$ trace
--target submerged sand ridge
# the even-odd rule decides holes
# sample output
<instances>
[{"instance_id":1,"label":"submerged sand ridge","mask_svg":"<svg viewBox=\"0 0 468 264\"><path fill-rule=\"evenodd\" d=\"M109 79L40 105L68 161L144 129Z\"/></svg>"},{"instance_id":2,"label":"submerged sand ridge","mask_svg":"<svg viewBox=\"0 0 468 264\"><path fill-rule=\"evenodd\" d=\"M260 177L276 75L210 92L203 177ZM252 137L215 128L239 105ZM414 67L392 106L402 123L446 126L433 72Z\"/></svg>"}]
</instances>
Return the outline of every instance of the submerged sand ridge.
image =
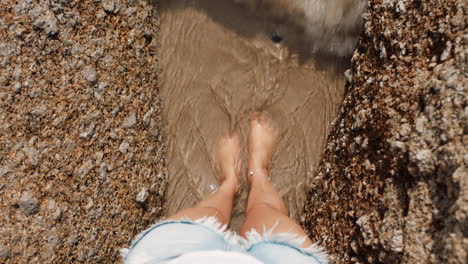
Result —
<instances>
[{"instance_id":1,"label":"submerged sand ridge","mask_svg":"<svg viewBox=\"0 0 468 264\"><path fill-rule=\"evenodd\" d=\"M317 57L301 54L282 43L295 43L296 47L301 45L297 32L288 32L287 25L276 25L267 19L253 16L241 8L229 2L206 6L203 1L176 0L161 3L161 52L163 105L168 147L169 171L169 181L167 203L168 215L191 206L217 187L214 149L219 138L228 131L239 133L242 138L244 162L246 154L249 115L255 111L266 111L279 127L281 135L273 161L271 180L280 191L290 211L291 216L297 218L302 208L305 197L305 184L312 180L332 120L335 116L342 98L344 83L343 75L338 69L343 62L333 58L326 61ZM243 180L242 191L236 202L232 224L235 230L242 221L248 189L247 183ZM284 41L278 44L272 43L271 34L279 31Z\"/></svg>"}]
</instances>

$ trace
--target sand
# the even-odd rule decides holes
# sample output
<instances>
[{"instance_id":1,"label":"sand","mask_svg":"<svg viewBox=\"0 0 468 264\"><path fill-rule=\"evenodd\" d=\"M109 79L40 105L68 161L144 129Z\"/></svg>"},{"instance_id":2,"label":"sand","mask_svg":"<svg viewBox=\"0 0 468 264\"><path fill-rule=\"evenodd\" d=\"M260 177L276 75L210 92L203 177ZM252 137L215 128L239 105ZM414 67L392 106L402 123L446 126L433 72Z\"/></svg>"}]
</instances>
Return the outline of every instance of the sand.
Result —
<instances>
[{"instance_id":1,"label":"sand","mask_svg":"<svg viewBox=\"0 0 468 264\"><path fill-rule=\"evenodd\" d=\"M245 214L245 206L249 187L245 180L249 117L254 112L265 111L279 129L279 140L273 158L270 175L271 181L286 202L291 217L298 220L305 200L305 188L313 177L331 124L341 102L344 85L343 66L347 59L302 53L292 47L307 47L307 35L299 36L289 23L278 24L272 19L249 12L244 8L231 2L178 0L161 3L161 47L161 92L164 99L163 103L168 159L168 188L166 208L168 214L190 207L217 188L217 168L214 155L217 142L227 132L240 134L243 159L241 191L234 203L231 229L239 230ZM280 43L271 40L281 27Z\"/></svg>"}]
</instances>

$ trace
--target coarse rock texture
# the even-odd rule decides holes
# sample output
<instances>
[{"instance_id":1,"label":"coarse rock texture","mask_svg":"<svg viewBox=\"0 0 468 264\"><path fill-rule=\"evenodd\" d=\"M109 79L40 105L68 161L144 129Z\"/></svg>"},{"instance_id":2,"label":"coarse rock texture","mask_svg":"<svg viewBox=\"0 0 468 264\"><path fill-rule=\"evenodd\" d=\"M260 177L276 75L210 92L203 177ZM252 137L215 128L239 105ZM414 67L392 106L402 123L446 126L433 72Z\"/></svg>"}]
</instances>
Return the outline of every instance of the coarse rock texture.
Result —
<instances>
[{"instance_id":1,"label":"coarse rock texture","mask_svg":"<svg viewBox=\"0 0 468 264\"><path fill-rule=\"evenodd\" d=\"M0 6L0 263L115 263L120 261L119 248L128 246L135 235L161 217L163 196L166 183L164 148L159 130L160 122L160 103L158 87L156 42L158 31L157 13L152 4L144 0L120 1L84 1L62 0L35 1L27 0L2 0Z\"/></svg>"},{"instance_id":2,"label":"coarse rock texture","mask_svg":"<svg viewBox=\"0 0 468 264\"><path fill-rule=\"evenodd\" d=\"M468 155L466 148L468 142L466 118L468 113L467 102L467 8L466 1L450 0L423 1L419 0L371 0L364 21L363 32L352 60L352 69L347 72L348 82L342 109L329 136L327 146L313 184L309 190L302 223L314 240L318 241L329 250L335 263L466 263L468 246L468 180L467 169Z\"/></svg>"}]
</instances>

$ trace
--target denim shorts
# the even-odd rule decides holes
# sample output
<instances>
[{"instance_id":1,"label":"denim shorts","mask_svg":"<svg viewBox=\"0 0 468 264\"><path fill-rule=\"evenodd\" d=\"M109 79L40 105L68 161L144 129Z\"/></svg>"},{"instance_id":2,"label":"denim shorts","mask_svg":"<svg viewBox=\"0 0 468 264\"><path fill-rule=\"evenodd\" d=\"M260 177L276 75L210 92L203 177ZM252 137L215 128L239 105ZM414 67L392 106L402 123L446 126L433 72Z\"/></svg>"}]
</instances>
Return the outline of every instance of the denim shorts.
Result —
<instances>
[{"instance_id":1,"label":"denim shorts","mask_svg":"<svg viewBox=\"0 0 468 264\"><path fill-rule=\"evenodd\" d=\"M242 238L234 232L226 231L226 227L221 224L213 217L208 217L193 221L185 219L164 221L156 224L139 234L135 239L129 249L122 249L121 251L125 264L146 263L167 263L185 254L200 251L217 251L240 252L247 254L266 264L287 263L306 264L304 263L321 264L328 263L328 256L322 248L316 245L306 248L299 247L303 242L305 238L298 238L297 236L287 233L272 234L271 230L266 230L261 234L254 230L249 231L246 235L247 239Z\"/></svg>"}]
</instances>

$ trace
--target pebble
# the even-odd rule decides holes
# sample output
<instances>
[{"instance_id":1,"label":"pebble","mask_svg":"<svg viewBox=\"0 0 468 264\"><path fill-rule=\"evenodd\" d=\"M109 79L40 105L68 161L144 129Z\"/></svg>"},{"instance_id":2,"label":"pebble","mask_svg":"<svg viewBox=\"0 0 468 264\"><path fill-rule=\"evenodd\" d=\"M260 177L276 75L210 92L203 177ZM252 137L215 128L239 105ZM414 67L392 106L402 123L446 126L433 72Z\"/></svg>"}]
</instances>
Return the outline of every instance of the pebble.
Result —
<instances>
[{"instance_id":1,"label":"pebble","mask_svg":"<svg viewBox=\"0 0 468 264\"><path fill-rule=\"evenodd\" d=\"M78 170L78 175L79 173L80 177L85 177L94 167L93 161L90 159L83 163L83 164Z\"/></svg>"},{"instance_id":2,"label":"pebble","mask_svg":"<svg viewBox=\"0 0 468 264\"><path fill-rule=\"evenodd\" d=\"M446 61L450 56L450 55L452 48L452 43L449 41L447 41L446 44L446 48L441 55L440 58L441 61Z\"/></svg>"},{"instance_id":3,"label":"pebble","mask_svg":"<svg viewBox=\"0 0 468 264\"><path fill-rule=\"evenodd\" d=\"M6 167L0 167L0 177L1 177L7 174L9 171Z\"/></svg>"},{"instance_id":4,"label":"pebble","mask_svg":"<svg viewBox=\"0 0 468 264\"><path fill-rule=\"evenodd\" d=\"M47 107L44 105L40 105L36 107L31 111L31 114L36 117L40 117L44 116L47 110Z\"/></svg>"},{"instance_id":5,"label":"pebble","mask_svg":"<svg viewBox=\"0 0 468 264\"><path fill-rule=\"evenodd\" d=\"M90 200L85 207L86 210L90 210L93 206L94 204L93 200Z\"/></svg>"},{"instance_id":6,"label":"pebble","mask_svg":"<svg viewBox=\"0 0 468 264\"><path fill-rule=\"evenodd\" d=\"M15 93L20 93L22 89L22 87L21 83L15 83L14 87L13 85L13 91L14 89Z\"/></svg>"},{"instance_id":7,"label":"pebble","mask_svg":"<svg viewBox=\"0 0 468 264\"><path fill-rule=\"evenodd\" d=\"M134 126L137 123L136 116L135 112L131 112L124 120L122 124L122 126L126 128L130 128Z\"/></svg>"},{"instance_id":8,"label":"pebble","mask_svg":"<svg viewBox=\"0 0 468 264\"><path fill-rule=\"evenodd\" d=\"M166 179L166 174L162 171L161 171L157 174L157 178L160 179Z\"/></svg>"},{"instance_id":9,"label":"pebble","mask_svg":"<svg viewBox=\"0 0 468 264\"><path fill-rule=\"evenodd\" d=\"M127 153L129 147L129 143L125 141L124 141L120 144L119 149L119 151L124 154Z\"/></svg>"},{"instance_id":10,"label":"pebble","mask_svg":"<svg viewBox=\"0 0 468 264\"><path fill-rule=\"evenodd\" d=\"M56 207L56 203L53 199L49 199L48 204L48 208L51 212L52 211L56 210L57 206Z\"/></svg>"},{"instance_id":11,"label":"pebble","mask_svg":"<svg viewBox=\"0 0 468 264\"><path fill-rule=\"evenodd\" d=\"M96 49L91 55L92 60L95 62L99 61L99 60L103 55L103 50L101 49Z\"/></svg>"},{"instance_id":12,"label":"pebble","mask_svg":"<svg viewBox=\"0 0 468 264\"><path fill-rule=\"evenodd\" d=\"M33 196L31 192L27 191L28 192L24 192L21 197L19 203L19 205L22 211L27 215L32 215L38 212L39 203L38 199Z\"/></svg>"},{"instance_id":13,"label":"pebble","mask_svg":"<svg viewBox=\"0 0 468 264\"><path fill-rule=\"evenodd\" d=\"M104 93L106 89L109 85L107 82L100 82L96 91L97 92L101 94L103 94Z\"/></svg>"},{"instance_id":14,"label":"pebble","mask_svg":"<svg viewBox=\"0 0 468 264\"><path fill-rule=\"evenodd\" d=\"M1 259L5 260L9 258L10 254L10 249L8 247L1 245L0 246L0 259Z\"/></svg>"},{"instance_id":15,"label":"pebble","mask_svg":"<svg viewBox=\"0 0 468 264\"><path fill-rule=\"evenodd\" d=\"M117 13L120 11L120 5L119 1L113 0L103 0L102 3L102 8L107 12L116 14Z\"/></svg>"},{"instance_id":16,"label":"pebble","mask_svg":"<svg viewBox=\"0 0 468 264\"><path fill-rule=\"evenodd\" d=\"M434 162L434 157L432 151L428 149L422 149L417 152L414 159L411 155L410 158L416 161L418 169L419 169L420 173L427 174L429 174L433 172L435 167Z\"/></svg>"},{"instance_id":17,"label":"pebble","mask_svg":"<svg viewBox=\"0 0 468 264\"><path fill-rule=\"evenodd\" d=\"M345 77L347 81L347 82L351 83L352 82L353 74L352 70L351 69L347 69L344 73Z\"/></svg>"},{"instance_id":18,"label":"pebble","mask_svg":"<svg viewBox=\"0 0 468 264\"><path fill-rule=\"evenodd\" d=\"M80 132L80 137L85 139L89 140L94 134L95 125L93 124L90 125L86 126L84 130L83 130L81 134Z\"/></svg>"},{"instance_id":19,"label":"pebble","mask_svg":"<svg viewBox=\"0 0 468 264\"><path fill-rule=\"evenodd\" d=\"M97 75L96 71L93 67L89 66L85 66L82 71L82 74L83 78L89 82L93 83L97 81Z\"/></svg>"},{"instance_id":20,"label":"pebble","mask_svg":"<svg viewBox=\"0 0 468 264\"><path fill-rule=\"evenodd\" d=\"M142 187L138 193L136 197L136 201L140 203L144 203L147 200L148 196L148 191L146 187Z\"/></svg>"},{"instance_id":21,"label":"pebble","mask_svg":"<svg viewBox=\"0 0 468 264\"><path fill-rule=\"evenodd\" d=\"M62 212L61 208L57 207L59 208L56 208L55 212L53 213L52 218L56 221L60 220L61 216L62 216Z\"/></svg>"},{"instance_id":22,"label":"pebble","mask_svg":"<svg viewBox=\"0 0 468 264\"><path fill-rule=\"evenodd\" d=\"M147 112L143 117L143 122L146 124L148 124L151 118L152 113L153 115L154 109L152 108L148 111Z\"/></svg>"},{"instance_id":23,"label":"pebble","mask_svg":"<svg viewBox=\"0 0 468 264\"><path fill-rule=\"evenodd\" d=\"M30 10L28 14L32 21L33 26L34 26L41 29L45 31L47 35L52 36L57 34L59 30L58 25L58 21L56 17L54 16L53 12L37 4L32 10Z\"/></svg>"},{"instance_id":24,"label":"pebble","mask_svg":"<svg viewBox=\"0 0 468 264\"><path fill-rule=\"evenodd\" d=\"M149 129L150 134L155 137L156 137L160 134L159 133L158 125L154 119L151 119Z\"/></svg>"},{"instance_id":25,"label":"pebble","mask_svg":"<svg viewBox=\"0 0 468 264\"><path fill-rule=\"evenodd\" d=\"M105 92L107 87L108 87L108 83L104 82L100 82L98 85L97 89L95 90L94 95L96 99L101 99Z\"/></svg>"},{"instance_id":26,"label":"pebble","mask_svg":"<svg viewBox=\"0 0 468 264\"><path fill-rule=\"evenodd\" d=\"M38 164L38 154L37 149L36 149L32 147L24 147L23 150L25 154L26 154L28 158L27 162L32 165L34 166Z\"/></svg>"},{"instance_id":27,"label":"pebble","mask_svg":"<svg viewBox=\"0 0 468 264\"><path fill-rule=\"evenodd\" d=\"M106 163L101 163L99 167L99 179L104 180L106 180L107 176L107 174L108 168Z\"/></svg>"}]
</instances>

